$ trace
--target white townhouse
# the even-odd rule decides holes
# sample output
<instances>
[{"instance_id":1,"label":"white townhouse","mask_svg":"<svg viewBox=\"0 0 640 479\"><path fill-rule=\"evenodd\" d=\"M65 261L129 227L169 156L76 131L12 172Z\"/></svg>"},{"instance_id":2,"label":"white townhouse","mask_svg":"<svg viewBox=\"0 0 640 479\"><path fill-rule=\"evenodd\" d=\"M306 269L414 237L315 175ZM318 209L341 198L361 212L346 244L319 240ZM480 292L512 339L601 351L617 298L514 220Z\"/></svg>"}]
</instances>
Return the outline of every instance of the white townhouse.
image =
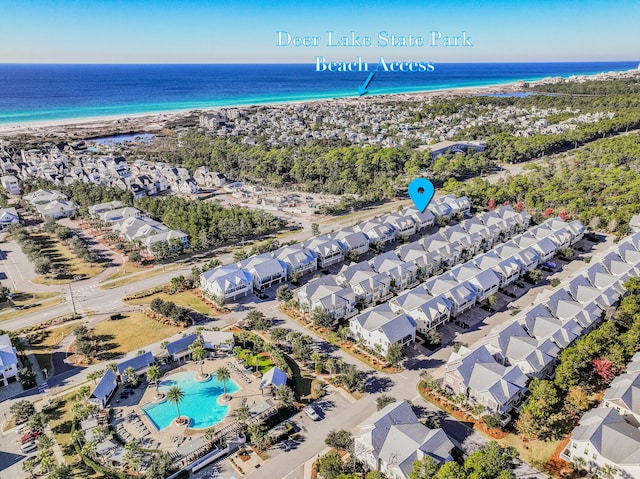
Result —
<instances>
[{"instance_id":1,"label":"white townhouse","mask_svg":"<svg viewBox=\"0 0 640 479\"><path fill-rule=\"evenodd\" d=\"M189 238L187 234L179 230L167 230L144 236L141 241L145 246L149 254L154 254L158 244L163 243L167 244L167 250L171 252L182 249L183 250L190 248Z\"/></svg>"},{"instance_id":2,"label":"white townhouse","mask_svg":"<svg viewBox=\"0 0 640 479\"><path fill-rule=\"evenodd\" d=\"M269 253L265 253L257 256L253 256L238 263L238 268L249 271L253 279L253 284L254 290L260 290L282 282L287 280L287 266L285 262L274 257Z\"/></svg>"},{"instance_id":3,"label":"white townhouse","mask_svg":"<svg viewBox=\"0 0 640 479\"><path fill-rule=\"evenodd\" d=\"M417 266L411 263L401 261L395 252L389 251L372 258L369 262L375 271L387 274L391 279L393 289L400 291L411 287L417 284L418 270Z\"/></svg>"},{"instance_id":4,"label":"white townhouse","mask_svg":"<svg viewBox=\"0 0 640 479\"><path fill-rule=\"evenodd\" d=\"M494 251L490 251L475 258L473 262L477 267L483 270L491 270L499 276L499 287L504 288L519 278L525 266L515 257L511 257L504 259L497 255Z\"/></svg>"},{"instance_id":5,"label":"white townhouse","mask_svg":"<svg viewBox=\"0 0 640 479\"><path fill-rule=\"evenodd\" d=\"M483 270L478 267L471 261L457 266L449 272L451 276L461 283L466 281L472 285L476 291L476 301L480 302L485 300L490 296L498 292L500 284L500 277L490 269Z\"/></svg>"},{"instance_id":6,"label":"white townhouse","mask_svg":"<svg viewBox=\"0 0 640 479\"><path fill-rule=\"evenodd\" d=\"M344 253L339 243L335 240L333 240L327 236L319 236L321 237L316 237L304 243L304 247L313 251L318 254L318 264L322 269L332 265L343 261L345 257Z\"/></svg>"},{"instance_id":7,"label":"white townhouse","mask_svg":"<svg viewBox=\"0 0 640 479\"><path fill-rule=\"evenodd\" d=\"M200 275L200 288L203 293L227 300L234 300L241 296L246 296L253 292L253 279L251 274L246 270L240 268L236 265L229 265L225 266L221 266L205 272Z\"/></svg>"},{"instance_id":8,"label":"white townhouse","mask_svg":"<svg viewBox=\"0 0 640 479\"><path fill-rule=\"evenodd\" d=\"M389 276L383 273L376 273L368 262L361 262L348 266L344 266L335 278L336 282L344 288L351 287L357 298L365 304L373 304L385 300L391 296L391 280Z\"/></svg>"},{"instance_id":9,"label":"white townhouse","mask_svg":"<svg viewBox=\"0 0 640 479\"><path fill-rule=\"evenodd\" d=\"M459 243L454 244L450 243L437 233L425 237L418 241L427 253L436 253L440 256L442 264L448 267L452 266L460 262L463 248Z\"/></svg>"},{"instance_id":10,"label":"white townhouse","mask_svg":"<svg viewBox=\"0 0 640 479\"><path fill-rule=\"evenodd\" d=\"M38 212L43 219L56 219L70 216L75 212L77 207L72 201L62 200L54 200L46 203L39 203L35 205Z\"/></svg>"},{"instance_id":11,"label":"white townhouse","mask_svg":"<svg viewBox=\"0 0 640 479\"><path fill-rule=\"evenodd\" d=\"M9 382L13 382L16 380L18 373L18 361L17 352L15 348L12 344L8 334L0 335L0 379L3 385L7 386Z\"/></svg>"},{"instance_id":12,"label":"white townhouse","mask_svg":"<svg viewBox=\"0 0 640 479\"><path fill-rule=\"evenodd\" d=\"M360 231L356 231L352 228L341 230L330 235L331 239L336 240L342 247L346 258L352 253L359 255L367 253L369 249L369 239L366 234Z\"/></svg>"},{"instance_id":13,"label":"white townhouse","mask_svg":"<svg viewBox=\"0 0 640 479\"><path fill-rule=\"evenodd\" d=\"M529 247L533 248L539 256L539 264L549 261L557 252L558 248L554 242L548 237L538 239L530 233L528 232L518 237L513 239L513 242L523 250Z\"/></svg>"},{"instance_id":14,"label":"white townhouse","mask_svg":"<svg viewBox=\"0 0 640 479\"><path fill-rule=\"evenodd\" d=\"M415 234L417 229L417 225L415 220L410 216L405 216L398 213L392 213L382 217L380 221L384 224L389 224L393 226L396 230L396 238L402 237L406 238Z\"/></svg>"},{"instance_id":15,"label":"white townhouse","mask_svg":"<svg viewBox=\"0 0 640 479\"><path fill-rule=\"evenodd\" d=\"M123 206L114 208L106 209L100 211L96 211L96 213L101 220L107 223L119 223L131 217L138 217L142 216L142 212L138 209L130 206ZM94 205L97 207L101 207L103 205Z\"/></svg>"},{"instance_id":16,"label":"white townhouse","mask_svg":"<svg viewBox=\"0 0 640 479\"><path fill-rule=\"evenodd\" d=\"M359 425L358 430L354 435L354 455L361 462L366 465L368 469L379 471L387 477L395 479L409 479L412 473L414 462L428 456L440 464L452 460L452 452L454 445L442 429L429 429L420 422L409 404L405 401L399 401L388 405L368 418Z\"/></svg>"},{"instance_id":17,"label":"white townhouse","mask_svg":"<svg viewBox=\"0 0 640 479\"><path fill-rule=\"evenodd\" d=\"M433 297L443 295L452 303L451 317L457 317L475 305L477 296L475 287L466 281L461 283L448 273L436 277L430 278L424 285L426 289Z\"/></svg>"},{"instance_id":18,"label":"white townhouse","mask_svg":"<svg viewBox=\"0 0 640 479\"><path fill-rule=\"evenodd\" d=\"M287 267L287 276L290 277L295 273L304 274L318 270L317 267L318 254L311 250L298 245L291 245L279 249L272 253L274 257L284 262Z\"/></svg>"},{"instance_id":19,"label":"white townhouse","mask_svg":"<svg viewBox=\"0 0 640 479\"><path fill-rule=\"evenodd\" d=\"M16 209L12 207L6 208L0 208L0 232L6 229L10 226L14 224L19 224L20 220Z\"/></svg>"},{"instance_id":20,"label":"white townhouse","mask_svg":"<svg viewBox=\"0 0 640 479\"><path fill-rule=\"evenodd\" d=\"M397 231L394 226L388 223L383 223L378 218L360 223L354 228L364 233L369 239L370 246L379 242L385 244L395 241L397 237Z\"/></svg>"},{"instance_id":21,"label":"white townhouse","mask_svg":"<svg viewBox=\"0 0 640 479\"><path fill-rule=\"evenodd\" d=\"M2 186L8 194L13 195L20 195L21 191L18 180L15 176L7 175L0 177L0 182Z\"/></svg>"},{"instance_id":22,"label":"white townhouse","mask_svg":"<svg viewBox=\"0 0 640 479\"><path fill-rule=\"evenodd\" d=\"M88 211L93 218L99 218L101 214L117 209L121 208L125 206L122 202L118 200L107 202L92 205L88 207Z\"/></svg>"},{"instance_id":23,"label":"white townhouse","mask_svg":"<svg viewBox=\"0 0 640 479\"><path fill-rule=\"evenodd\" d=\"M526 391L527 377L518 366L504 366L497 362L486 346L481 346L473 350L463 346L458 353L452 353L446 365L444 380L445 387L449 388L456 394L465 394L471 402L485 406L489 412L505 414L517 407L521 402Z\"/></svg>"},{"instance_id":24,"label":"white townhouse","mask_svg":"<svg viewBox=\"0 0 640 479\"><path fill-rule=\"evenodd\" d=\"M398 313L403 312L413 318L416 323L417 331L424 334L447 322L451 317L452 303L443 295L432 297L422 285L395 298L388 303L391 309Z\"/></svg>"},{"instance_id":25,"label":"white townhouse","mask_svg":"<svg viewBox=\"0 0 640 479\"><path fill-rule=\"evenodd\" d=\"M301 310L310 313L316 309L321 309L325 311L337 321L357 314L357 309L355 309L356 295L351 288L345 288L339 285L333 276L326 276L309 282L300 288L297 293L298 300Z\"/></svg>"},{"instance_id":26,"label":"white townhouse","mask_svg":"<svg viewBox=\"0 0 640 479\"><path fill-rule=\"evenodd\" d=\"M64 194L56 190L38 190L23 196L24 200L35 206L39 204L45 204L54 201L67 201L68 197Z\"/></svg>"},{"instance_id":27,"label":"white townhouse","mask_svg":"<svg viewBox=\"0 0 640 479\"><path fill-rule=\"evenodd\" d=\"M430 226L433 226L435 221L435 216L429 209L425 209L422 213L414 207L411 207L403 209L399 212L400 215L409 217L413 219L416 225L416 231L419 232L425 229Z\"/></svg>"},{"instance_id":28,"label":"white townhouse","mask_svg":"<svg viewBox=\"0 0 640 479\"><path fill-rule=\"evenodd\" d=\"M537 304L521 312L515 319L519 323L529 336L539 340L544 340L549 339L561 349L565 349L583 334L583 327L578 324L575 319L571 319L564 321L553 316L548 309L541 304Z\"/></svg>"},{"instance_id":29,"label":"white townhouse","mask_svg":"<svg viewBox=\"0 0 640 479\"><path fill-rule=\"evenodd\" d=\"M402 346L415 342L416 324L414 320L404 313L399 314L393 311L389 305L385 303L363 312L351 319L349 323L350 331L351 336L356 340L360 340L368 347L383 355L387 353L389 347L393 344L399 344Z\"/></svg>"}]
</instances>

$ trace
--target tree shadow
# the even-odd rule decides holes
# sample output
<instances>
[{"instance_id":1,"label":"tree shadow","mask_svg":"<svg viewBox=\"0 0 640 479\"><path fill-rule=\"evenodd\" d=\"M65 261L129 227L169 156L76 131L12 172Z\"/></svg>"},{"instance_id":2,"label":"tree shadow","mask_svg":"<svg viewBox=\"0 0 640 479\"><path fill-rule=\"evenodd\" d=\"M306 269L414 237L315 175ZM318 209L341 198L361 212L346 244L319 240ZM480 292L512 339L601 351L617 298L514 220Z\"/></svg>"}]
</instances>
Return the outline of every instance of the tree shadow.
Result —
<instances>
[{"instance_id":1,"label":"tree shadow","mask_svg":"<svg viewBox=\"0 0 640 479\"><path fill-rule=\"evenodd\" d=\"M376 373L370 373L365 379L365 392L386 392L390 390L394 384L394 382L391 378L387 377L380 376Z\"/></svg>"}]
</instances>

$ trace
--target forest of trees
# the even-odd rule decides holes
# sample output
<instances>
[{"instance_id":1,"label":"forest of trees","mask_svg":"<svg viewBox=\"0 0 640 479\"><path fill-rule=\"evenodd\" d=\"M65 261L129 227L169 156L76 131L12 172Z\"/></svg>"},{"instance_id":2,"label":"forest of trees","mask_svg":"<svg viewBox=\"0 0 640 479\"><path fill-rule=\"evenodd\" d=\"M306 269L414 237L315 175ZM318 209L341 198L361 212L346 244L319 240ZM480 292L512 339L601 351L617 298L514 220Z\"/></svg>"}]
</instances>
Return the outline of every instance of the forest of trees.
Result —
<instances>
[{"instance_id":1,"label":"forest of trees","mask_svg":"<svg viewBox=\"0 0 640 479\"><path fill-rule=\"evenodd\" d=\"M492 200L498 204L509 202L515 204L522 201L528 210L543 212L550 208L552 214L560 214L563 210L571 217L578 218L592 229L627 234L631 217L640 210L640 177L638 173L640 166L640 133L633 133L596 141L582 148L574 154L540 165L532 165L525 174L505 177L494 184L480 178L476 178L465 184L450 179L444 186L446 191L467 195L475 205L486 205Z\"/></svg>"},{"instance_id":2,"label":"forest of trees","mask_svg":"<svg viewBox=\"0 0 640 479\"><path fill-rule=\"evenodd\" d=\"M281 221L271 214L259 209L249 209L236 206L223 207L216 203L189 200L174 196L167 197L145 197L136 201L136 206L153 218L162 222L171 229L177 229L189 234L191 246L195 249L210 247L266 234L276 231L282 227Z\"/></svg>"}]
</instances>

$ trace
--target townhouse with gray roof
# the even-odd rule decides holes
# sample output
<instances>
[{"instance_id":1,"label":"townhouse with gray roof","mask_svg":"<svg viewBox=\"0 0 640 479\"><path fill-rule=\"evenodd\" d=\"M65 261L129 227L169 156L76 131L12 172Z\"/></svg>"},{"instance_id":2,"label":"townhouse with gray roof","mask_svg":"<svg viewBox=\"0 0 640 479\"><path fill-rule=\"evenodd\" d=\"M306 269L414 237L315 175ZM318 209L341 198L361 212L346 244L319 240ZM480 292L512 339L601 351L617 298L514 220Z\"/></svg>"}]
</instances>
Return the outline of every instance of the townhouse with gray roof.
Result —
<instances>
[{"instance_id":1,"label":"townhouse with gray roof","mask_svg":"<svg viewBox=\"0 0 640 479\"><path fill-rule=\"evenodd\" d=\"M391 308L387 302L378 306L364 311L351 319L349 323L350 331L351 336L357 341L361 341L368 347L374 350L380 354L385 355L392 344L398 344L402 346L415 342L416 326L415 320L403 313L396 313Z\"/></svg>"},{"instance_id":2,"label":"townhouse with gray roof","mask_svg":"<svg viewBox=\"0 0 640 479\"><path fill-rule=\"evenodd\" d=\"M388 477L396 479L409 479L413 468L413 463L428 456L440 464L452 460L452 453L454 445L442 429L430 429L422 424L406 401L398 401L388 405L368 418L359 425L358 430L354 435L354 456L371 470L379 471Z\"/></svg>"}]
</instances>

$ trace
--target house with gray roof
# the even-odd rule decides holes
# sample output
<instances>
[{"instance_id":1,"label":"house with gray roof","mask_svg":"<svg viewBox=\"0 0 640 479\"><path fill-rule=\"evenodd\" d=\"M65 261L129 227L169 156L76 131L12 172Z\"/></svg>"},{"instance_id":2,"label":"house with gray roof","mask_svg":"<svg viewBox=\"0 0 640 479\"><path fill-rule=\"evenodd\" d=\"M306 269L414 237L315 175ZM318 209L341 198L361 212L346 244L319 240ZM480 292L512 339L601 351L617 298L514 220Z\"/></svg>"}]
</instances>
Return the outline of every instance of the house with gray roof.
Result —
<instances>
[{"instance_id":1,"label":"house with gray roof","mask_svg":"<svg viewBox=\"0 0 640 479\"><path fill-rule=\"evenodd\" d=\"M260 290L282 282L287 280L287 266L285 262L274 257L269 253L265 253L248 258L238 263L239 268L247 271L251 274L253 282L253 289Z\"/></svg>"},{"instance_id":2,"label":"house with gray roof","mask_svg":"<svg viewBox=\"0 0 640 479\"><path fill-rule=\"evenodd\" d=\"M391 280L393 289L400 291L416 285L418 276L418 268L414 264L405 262L399 259L395 252L389 251L372 258L369 262L376 272L387 274Z\"/></svg>"},{"instance_id":3,"label":"house with gray roof","mask_svg":"<svg viewBox=\"0 0 640 479\"><path fill-rule=\"evenodd\" d=\"M246 296L253 292L253 279L250 273L246 270L240 268L236 265L228 265L219 267L203 272L200 276L200 289L203 293L227 300L234 300L241 296Z\"/></svg>"},{"instance_id":4,"label":"house with gray roof","mask_svg":"<svg viewBox=\"0 0 640 479\"><path fill-rule=\"evenodd\" d=\"M453 208L449 204L433 201L426 207L433 214L437 221L447 222L450 221L454 213Z\"/></svg>"},{"instance_id":5,"label":"house with gray roof","mask_svg":"<svg viewBox=\"0 0 640 479\"><path fill-rule=\"evenodd\" d=\"M39 214L43 219L57 219L71 216L76 211L77 207L74 202L65 200L53 200L43 204L39 203L34 206Z\"/></svg>"},{"instance_id":6,"label":"house with gray roof","mask_svg":"<svg viewBox=\"0 0 640 479\"><path fill-rule=\"evenodd\" d=\"M336 241L327 236L319 236L321 237L316 237L304 243L304 247L315 252L318 256L318 264L322 269L332 265L344 261L345 255L340 244Z\"/></svg>"},{"instance_id":7,"label":"house with gray roof","mask_svg":"<svg viewBox=\"0 0 640 479\"><path fill-rule=\"evenodd\" d=\"M529 247L533 248L540 257L539 264L541 264L551 259L556 253L558 248L554 242L548 237L546 237L539 239L528 232L520 236L513 239L512 241L523 250Z\"/></svg>"},{"instance_id":8,"label":"house with gray roof","mask_svg":"<svg viewBox=\"0 0 640 479\"><path fill-rule=\"evenodd\" d=\"M391 279L387 274L375 272L368 262L361 262L348 267L344 266L340 272L336 277L336 282L344 288L351 287L359 300L366 305L372 304L386 300L391 296Z\"/></svg>"},{"instance_id":9,"label":"house with gray roof","mask_svg":"<svg viewBox=\"0 0 640 479\"><path fill-rule=\"evenodd\" d=\"M155 359L152 353L149 351L142 354L117 363L117 369L121 382L124 377L124 371L131 366L138 375L144 374L148 370L151 365L155 364Z\"/></svg>"},{"instance_id":10,"label":"house with gray roof","mask_svg":"<svg viewBox=\"0 0 640 479\"><path fill-rule=\"evenodd\" d=\"M368 469L379 471L387 477L392 477L396 479L409 479L413 468L413 463L428 456L440 464L452 460L451 455L454 445L442 429L430 429L422 424L406 401L399 401L390 404L374 414L360 424L357 431L354 435L354 453L356 458L366 465Z\"/></svg>"},{"instance_id":11,"label":"house with gray roof","mask_svg":"<svg viewBox=\"0 0 640 479\"><path fill-rule=\"evenodd\" d=\"M154 234L147 235L141 240L143 245L145 246L149 254L153 255L156 254L162 244L166 245L166 250L170 252L177 251L179 252L188 249L190 246L189 238L187 234L179 230L167 230L165 231L161 231Z\"/></svg>"},{"instance_id":12,"label":"house with gray roof","mask_svg":"<svg viewBox=\"0 0 640 479\"><path fill-rule=\"evenodd\" d=\"M640 427L640 373L634 372L619 375L611 382L604 395L602 401L602 406L613 408L623 416L631 424L636 427Z\"/></svg>"},{"instance_id":13,"label":"house with gray roof","mask_svg":"<svg viewBox=\"0 0 640 479\"><path fill-rule=\"evenodd\" d=\"M616 477L631 478L640 477L640 430L629 422L616 409L607 407L599 407L589 411L580 419L579 424L573 431L567 447L559 457L574 463L578 457L582 458L588 471L595 474L606 466L616 471Z\"/></svg>"},{"instance_id":14,"label":"house with gray roof","mask_svg":"<svg viewBox=\"0 0 640 479\"><path fill-rule=\"evenodd\" d=\"M291 245L279 249L274 252L273 256L282 261L287 265L287 274L289 278L294 274L304 274L318 270L317 269L317 262L318 254L310 249L302 247L301 245Z\"/></svg>"},{"instance_id":15,"label":"house with gray roof","mask_svg":"<svg viewBox=\"0 0 640 479\"><path fill-rule=\"evenodd\" d=\"M337 241L342 247L346 258L351 254L361 255L367 253L369 249L369 239L367 235L360 231L356 231L352 228L347 228L349 229L340 230L330 235L331 238Z\"/></svg>"},{"instance_id":16,"label":"house with gray roof","mask_svg":"<svg viewBox=\"0 0 640 479\"><path fill-rule=\"evenodd\" d=\"M369 239L370 246L380 242L384 244L392 242L396 240L397 231L395 227L389 223L384 223L378 219L365 221L355 226L356 229L364 233Z\"/></svg>"},{"instance_id":17,"label":"house with gray roof","mask_svg":"<svg viewBox=\"0 0 640 479\"><path fill-rule=\"evenodd\" d=\"M389 224L393 226L396 230L396 237L398 238L402 237L406 238L415 234L417 229L416 221L410 216L403 215L399 213L392 213L382 217L380 221L384 224Z\"/></svg>"},{"instance_id":18,"label":"house with gray roof","mask_svg":"<svg viewBox=\"0 0 640 479\"><path fill-rule=\"evenodd\" d=\"M104 374L96 386L91 393L88 399L89 402L96 405L100 408L105 408L107 404L113 395L117 388L116 374L111 368L107 368Z\"/></svg>"},{"instance_id":19,"label":"house with gray roof","mask_svg":"<svg viewBox=\"0 0 640 479\"><path fill-rule=\"evenodd\" d=\"M14 207L10 207L6 208L0 208L0 231L4 231L10 226L14 224L19 224L20 219L16 210Z\"/></svg>"},{"instance_id":20,"label":"house with gray roof","mask_svg":"<svg viewBox=\"0 0 640 479\"><path fill-rule=\"evenodd\" d=\"M479 268L483 270L490 270L499 276L499 287L504 288L518 279L524 269L524 265L514 256L504 259L499 256L494 251L490 251L481 255L480 255L473 260L473 263Z\"/></svg>"},{"instance_id":21,"label":"house with gray roof","mask_svg":"<svg viewBox=\"0 0 640 479\"><path fill-rule=\"evenodd\" d=\"M603 291L613 288L616 291L621 295L624 294L625 290L622 283L624 283L619 278L609 273L602 264L598 263L590 264L588 268L582 273L590 282L593 286Z\"/></svg>"},{"instance_id":22,"label":"house with gray roof","mask_svg":"<svg viewBox=\"0 0 640 479\"><path fill-rule=\"evenodd\" d=\"M112 209L106 209L102 211L96 213L102 221L109 223L119 223L130 217L138 217L142 216L142 212L138 209L130 206L125 206ZM100 207L103 205L95 205L95 207Z\"/></svg>"},{"instance_id":23,"label":"house with gray roof","mask_svg":"<svg viewBox=\"0 0 640 479\"><path fill-rule=\"evenodd\" d=\"M532 271L538 267L542 263L540 255L537 251L530 247L522 248L513 240L508 242L495 248L494 251L497 255L504 259L512 258L518 261L522 264L522 273L528 271Z\"/></svg>"},{"instance_id":24,"label":"house with gray roof","mask_svg":"<svg viewBox=\"0 0 640 479\"><path fill-rule=\"evenodd\" d=\"M165 348L168 355L174 361L178 361L185 358L190 357L191 353L190 346L195 342L198 337L198 334L190 334L168 343Z\"/></svg>"},{"instance_id":25,"label":"house with gray roof","mask_svg":"<svg viewBox=\"0 0 640 479\"><path fill-rule=\"evenodd\" d=\"M443 295L452 303L451 317L457 317L475 305L477 295L475 287L465 281L461 283L447 273L437 277L431 278L424 284L426 290L433 296L438 296Z\"/></svg>"},{"instance_id":26,"label":"house with gray roof","mask_svg":"<svg viewBox=\"0 0 640 479\"><path fill-rule=\"evenodd\" d=\"M318 308L323 310L333 317L336 322L341 319L348 318L358 313L355 307L357 296L351 288L346 288L338 284L333 276L326 276L309 282L299 289L297 295L301 310L309 313Z\"/></svg>"},{"instance_id":27,"label":"house with gray roof","mask_svg":"<svg viewBox=\"0 0 640 479\"><path fill-rule=\"evenodd\" d=\"M412 206L408 208L402 209L399 213L404 216L408 216L414 220L416 224L416 231L421 231L426 228L433 225L435 221L435 216L429 209L425 209L422 213Z\"/></svg>"},{"instance_id":28,"label":"house with gray roof","mask_svg":"<svg viewBox=\"0 0 640 479\"><path fill-rule=\"evenodd\" d=\"M437 233L425 237L418 241L427 253L437 253L441 259L441 263L449 267L450 267L460 262L463 248L459 243L455 244L450 243L439 234Z\"/></svg>"},{"instance_id":29,"label":"house with gray roof","mask_svg":"<svg viewBox=\"0 0 640 479\"><path fill-rule=\"evenodd\" d=\"M121 208L125 206L122 202L118 200L107 202L92 205L88 207L88 211L92 217L100 217L101 214L112 210Z\"/></svg>"},{"instance_id":30,"label":"house with gray roof","mask_svg":"<svg viewBox=\"0 0 640 479\"><path fill-rule=\"evenodd\" d=\"M378 352L382 355L385 355L392 344L399 344L402 346L415 342L416 324L414 320L404 313L399 314L393 311L389 305L385 303L363 312L352 318L349 323L350 331L351 336L356 340L362 340L366 346Z\"/></svg>"},{"instance_id":31,"label":"house with gray roof","mask_svg":"<svg viewBox=\"0 0 640 479\"><path fill-rule=\"evenodd\" d=\"M479 268L471 261L455 267L450 271L451 276L461 283L466 281L476 289L476 301L480 302L485 300L490 296L498 292L500 284L500 278L492 269L483 270Z\"/></svg>"},{"instance_id":32,"label":"house with gray roof","mask_svg":"<svg viewBox=\"0 0 640 479\"><path fill-rule=\"evenodd\" d=\"M11 340L8 334L0 335L0 378L5 386L7 386L9 382L12 382L16 380L18 373L18 361L17 352L15 348L12 344Z\"/></svg>"},{"instance_id":33,"label":"house with gray roof","mask_svg":"<svg viewBox=\"0 0 640 479\"><path fill-rule=\"evenodd\" d=\"M529 336L539 340L544 340L549 339L561 349L564 349L570 345L578 338L582 335L583 329L574 319L563 321L552 316L549 311L542 304L539 304L521 313L516 320L523 328Z\"/></svg>"},{"instance_id":34,"label":"house with gray roof","mask_svg":"<svg viewBox=\"0 0 640 479\"><path fill-rule=\"evenodd\" d=\"M473 350L463 347L457 353L453 352L446 365L444 380L444 385L457 393L465 394L472 403L480 404L486 407L488 411L500 414L506 414L519 405L522 400L526 390L527 376L516 366L505 366L497 362L485 345Z\"/></svg>"},{"instance_id":35,"label":"house with gray roof","mask_svg":"<svg viewBox=\"0 0 640 479\"><path fill-rule=\"evenodd\" d=\"M639 275L638 267L637 266L624 261L617 253L612 251L607 254L599 260L599 263L603 265L608 272L619 279L624 282L631 278Z\"/></svg>"}]
</instances>

